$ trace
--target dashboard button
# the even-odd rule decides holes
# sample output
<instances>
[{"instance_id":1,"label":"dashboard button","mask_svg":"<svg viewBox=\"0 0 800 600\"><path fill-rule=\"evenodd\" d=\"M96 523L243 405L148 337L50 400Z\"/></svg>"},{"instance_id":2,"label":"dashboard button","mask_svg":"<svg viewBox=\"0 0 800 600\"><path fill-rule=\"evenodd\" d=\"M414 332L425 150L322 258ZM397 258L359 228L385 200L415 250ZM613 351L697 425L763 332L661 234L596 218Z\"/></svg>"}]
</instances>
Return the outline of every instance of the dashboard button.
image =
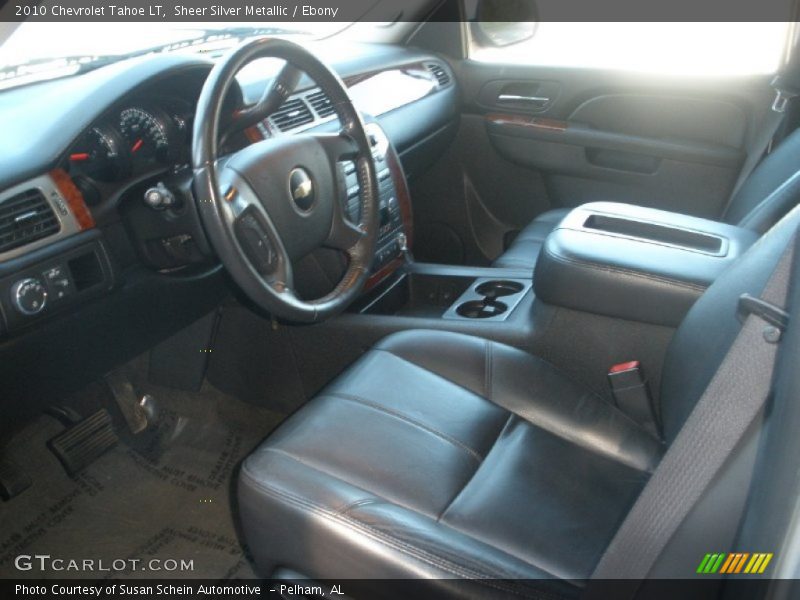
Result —
<instances>
[{"instance_id":1,"label":"dashboard button","mask_svg":"<svg viewBox=\"0 0 800 600\"><path fill-rule=\"evenodd\" d=\"M72 293L72 284L66 268L61 265L57 265L46 270L43 274L48 292L53 301L57 301L65 298Z\"/></svg>"},{"instance_id":2,"label":"dashboard button","mask_svg":"<svg viewBox=\"0 0 800 600\"><path fill-rule=\"evenodd\" d=\"M272 247L269 237L261 223L249 207L235 222L234 227L237 239L248 258L256 270L262 274L270 273L276 265L277 257Z\"/></svg>"}]
</instances>

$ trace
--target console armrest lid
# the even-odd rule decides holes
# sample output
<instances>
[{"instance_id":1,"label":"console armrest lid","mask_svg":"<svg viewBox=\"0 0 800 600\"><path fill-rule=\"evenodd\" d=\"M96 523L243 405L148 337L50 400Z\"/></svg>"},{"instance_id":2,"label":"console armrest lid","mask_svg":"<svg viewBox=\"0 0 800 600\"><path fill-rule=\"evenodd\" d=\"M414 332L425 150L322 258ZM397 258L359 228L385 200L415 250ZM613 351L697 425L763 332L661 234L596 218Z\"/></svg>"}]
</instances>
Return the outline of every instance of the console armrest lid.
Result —
<instances>
[{"instance_id":1,"label":"console armrest lid","mask_svg":"<svg viewBox=\"0 0 800 600\"><path fill-rule=\"evenodd\" d=\"M538 259L534 276L534 286L537 297L547 303L592 313L660 325L677 326L696 300L721 272L749 247L759 237L754 232L714 221L626 204L599 202L584 205L572 211L547 238Z\"/></svg>"}]
</instances>

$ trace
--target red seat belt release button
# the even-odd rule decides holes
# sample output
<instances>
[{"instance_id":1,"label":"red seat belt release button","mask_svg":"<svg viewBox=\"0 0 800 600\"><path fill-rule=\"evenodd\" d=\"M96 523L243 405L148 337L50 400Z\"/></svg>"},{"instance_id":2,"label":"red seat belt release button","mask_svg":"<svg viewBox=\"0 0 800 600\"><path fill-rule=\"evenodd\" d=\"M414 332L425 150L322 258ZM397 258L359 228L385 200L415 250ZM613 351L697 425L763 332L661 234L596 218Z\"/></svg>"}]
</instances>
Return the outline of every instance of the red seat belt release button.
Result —
<instances>
[{"instance_id":1,"label":"red seat belt release button","mask_svg":"<svg viewBox=\"0 0 800 600\"><path fill-rule=\"evenodd\" d=\"M609 375L613 374L632 370L640 368L640 362L637 360L620 363L612 366L609 371Z\"/></svg>"},{"instance_id":2,"label":"red seat belt release button","mask_svg":"<svg viewBox=\"0 0 800 600\"><path fill-rule=\"evenodd\" d=\"M608 379L615 402L618 408L656 437L660 437L651 395L648 384L639 361L634 360L613 365L608 371Z\"/></svg>"}]
</instances>

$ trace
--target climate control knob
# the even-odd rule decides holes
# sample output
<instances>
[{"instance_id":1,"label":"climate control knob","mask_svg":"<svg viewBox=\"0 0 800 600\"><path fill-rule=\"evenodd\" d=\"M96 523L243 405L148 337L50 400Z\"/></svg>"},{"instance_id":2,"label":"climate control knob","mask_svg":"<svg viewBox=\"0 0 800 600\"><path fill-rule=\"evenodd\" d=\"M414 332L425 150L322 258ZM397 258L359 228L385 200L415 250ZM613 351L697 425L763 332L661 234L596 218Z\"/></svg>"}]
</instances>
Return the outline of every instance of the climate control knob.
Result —
<instances>
[{"instance_id":1,"label":"climate control knob","mask_svg":"<svg viewBox=\"0 0 800 600\"><path fill-rule=\"evenodd\" d=\"M47 300L47 292L46 288L42 282L35 278L25 278L14 283L11 289L11 300L16 310L25 315L35 315L41 312L45 307Z\"/></svg>"}]
</instances>

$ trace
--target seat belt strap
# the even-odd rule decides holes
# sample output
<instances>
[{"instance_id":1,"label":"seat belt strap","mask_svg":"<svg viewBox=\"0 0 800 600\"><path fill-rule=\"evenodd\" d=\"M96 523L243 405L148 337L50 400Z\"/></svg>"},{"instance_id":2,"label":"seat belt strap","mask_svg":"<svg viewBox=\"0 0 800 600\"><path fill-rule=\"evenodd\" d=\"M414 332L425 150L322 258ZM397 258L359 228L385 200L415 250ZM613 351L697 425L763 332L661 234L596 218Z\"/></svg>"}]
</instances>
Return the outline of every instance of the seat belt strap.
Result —
<instances>
[{"instance_id":1,"label":"seat belt strap","mask_svg":"<svg viewBox=\"0 0 800 600\"><path fill-rule=\"evenodd\" d=\"M719 368L606 550L591 578L599 580L623 579L642 580L646 577L672 536L701 497L760 411L769 396L780 334L777 322L762 310L748 311L744 324ZM770 277L761 296L762 304L780 307L786 305L797 233L795 234ZM598 590L599 586L589 584L585 597L592 598L592 589Z\"/></svg>"},{"instance_id":2,"label":"seat belt strap","mask_svg":"<svg viewBox=\"0 0 800 600\"><path fill-rule=\"evenodd\" d=\"M776 96L772 108L765 117L765 121L758 132L755 140L749 149L744 163L729 198L726 209L730 204L743 185L770 149L773 140L784 119L786 106L790 98L780 90L776 90Z\"/></svg>"}]
</instances>

